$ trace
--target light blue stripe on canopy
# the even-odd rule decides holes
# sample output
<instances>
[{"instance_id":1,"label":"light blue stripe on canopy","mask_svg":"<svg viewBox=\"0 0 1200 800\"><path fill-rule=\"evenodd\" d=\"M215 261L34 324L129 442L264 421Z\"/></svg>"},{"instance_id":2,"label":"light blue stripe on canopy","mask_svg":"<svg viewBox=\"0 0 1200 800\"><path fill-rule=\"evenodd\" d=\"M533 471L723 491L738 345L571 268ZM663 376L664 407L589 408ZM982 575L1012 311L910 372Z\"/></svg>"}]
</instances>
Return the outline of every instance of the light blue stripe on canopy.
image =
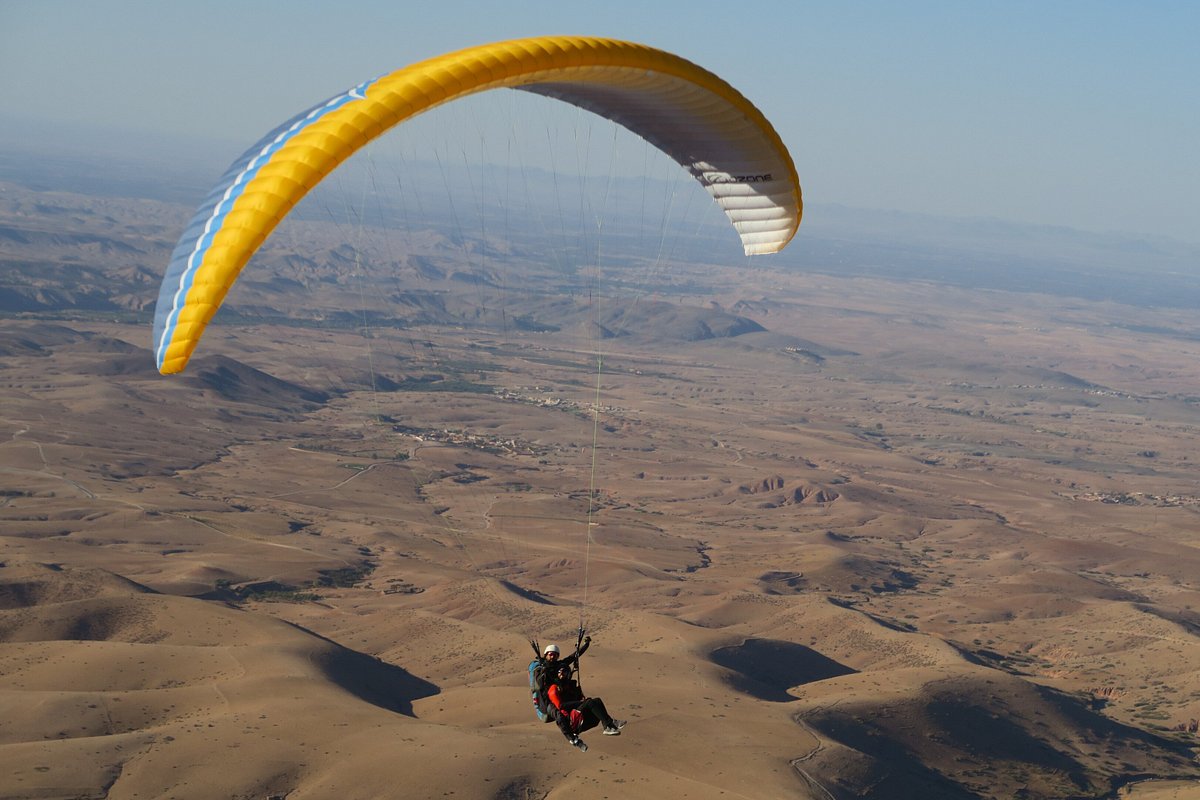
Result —
<instances>
[{"instance_id":1,"label":"light blue stripe on canopy","mask_svg":"<svg viewBox=\"0 0 1200 800\"><path fill-rule=\"evenodd\" d=\"M168 345L174 332L178 316L198 270L216 234L224 224L226 215L251 179L292 138L327 114L350 102L365 99L366 90L377 78L362 83L298 114L271 131L247 150L229 166L189 222L173 252L164 276L155 310L153 341L157 366L161 369Z\"/></svg>"}]
</instances>

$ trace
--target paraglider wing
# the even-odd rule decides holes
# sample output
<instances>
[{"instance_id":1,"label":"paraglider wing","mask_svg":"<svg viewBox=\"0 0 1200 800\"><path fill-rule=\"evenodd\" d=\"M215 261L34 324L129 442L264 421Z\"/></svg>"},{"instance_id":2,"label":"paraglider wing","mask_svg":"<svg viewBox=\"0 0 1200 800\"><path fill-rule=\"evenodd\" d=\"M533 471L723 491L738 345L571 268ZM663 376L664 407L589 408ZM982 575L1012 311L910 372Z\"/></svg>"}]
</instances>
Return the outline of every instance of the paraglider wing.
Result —
<instances>
[{"instance_id":1,"label":"paraglider wing","mask_svg":"<svg viewBox=\"0 0 1200 800\"><path fill-rule=\"evenodd\" d=\"M677 56L635 43L588 37L538 37L475 47L421 62L357 86L307 110L275 129L233 163L195 214L173 252L160 292L154 320L154 346L158 368L164 375L181 371L240 271L271 232L305 194L357 150L396 124L441 104L492 88L515 88L556 98L606 117L640 135L686 168L713 196L737 230L747 254L778 252L794 237L803 210L795 167L782 141L761 112L722 79Z\"/></svg>"}]
</instances>

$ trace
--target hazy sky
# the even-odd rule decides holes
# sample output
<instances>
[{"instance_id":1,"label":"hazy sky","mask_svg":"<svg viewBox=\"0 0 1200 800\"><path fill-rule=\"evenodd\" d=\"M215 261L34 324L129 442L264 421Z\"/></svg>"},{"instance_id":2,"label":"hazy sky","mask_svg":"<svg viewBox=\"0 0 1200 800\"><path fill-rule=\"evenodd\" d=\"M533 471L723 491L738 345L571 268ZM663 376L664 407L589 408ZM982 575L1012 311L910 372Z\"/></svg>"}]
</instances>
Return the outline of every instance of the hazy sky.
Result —
<instances>
[{"instance_id":1,"label":"hazy sky","mask_svg":"<svg viewBox=\"0 0 1200 800\"><path fill-rule=\"evenodd\" d=\"M766 112L793 153L808 202L1035 222L1093 230L1163 234L1200 242L1200 46L1200 2L925 1L863 2L625 0L488 2L463 0L361 2L286 0L0 0L0 123L14 135L56 142L97 125L138 142L146 135L221 139L229 143L212 167L214 178L233 157L282 119L361 80L449 50L520 36L563 33L609 36L642 42L683 55L727 79Z\"/></svg>"}]
</instances>

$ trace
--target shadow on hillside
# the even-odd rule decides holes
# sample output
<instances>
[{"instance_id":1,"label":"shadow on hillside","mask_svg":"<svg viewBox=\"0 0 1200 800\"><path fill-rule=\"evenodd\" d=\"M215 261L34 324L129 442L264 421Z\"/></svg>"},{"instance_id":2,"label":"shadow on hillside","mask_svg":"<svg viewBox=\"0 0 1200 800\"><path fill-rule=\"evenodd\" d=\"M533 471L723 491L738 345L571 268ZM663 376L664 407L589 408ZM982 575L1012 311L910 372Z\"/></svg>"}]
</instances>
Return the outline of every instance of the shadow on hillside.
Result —
<instances>
[{"instance_id":1,"label":"shadow on hillside","mask_svg":"<svg viewBox=\"0 0 1200 800\"><path fill-rule=\"evenodd\" d=\"M413 675L402 668L338 645L334 646L317 661L329 679L361 700L390 711L408 716L414 716L412 705L413 701L438 694L441 690L438 686Z\"/></svg>"},{"instance_id":2,"label":"shadow on hillside","mask_svg":"<svg viewBox=\"0 0 1200 800\"><path fill-rule=\"evenodd\" d=\"M856 671L808 647L787 641L764 639L748 639L740 645L721 648L710 653L710 660L735 672L727 679L734 688L758 699L775 702L787 702L796 699L786 691L793 687L854 673Z\"/></svg>"},{"instance_id":3,"label":"shadow on hillside","mask_svg":"<svg viewBox=\"0 0 1200 800\"><path fill-rule=\"evenodd\" d=\"M829 748L822 763L806 763L827 787L837 787L848 795L875 800L923 800L927 798L1021 797L1030 798L1115 796L1108 793L1135 776L1161 776L1192 780L1200 772L1187 745L1117 722L1089 710L1079 699L1050 688L1017 681L984 678L951 681L902 702L870 708L829 705L805 714L800 719L808 727L846 749Z\"/></svg>"},{"instance_id":4,"label":"shadow on hillside","mask_svg":"<svg viewBox=\"0 0 1200 800\"><path fill-rule=\"evenodd\" d=\"M836 796L850 796L874 800L927 800L932 797L941 800L978 800L983 796L965 787L922 762L920 755L909 749L905 743L889 736L889 732L867 722L840 715L830 715L819 719L806 718L805 722L826 737L858 752L833 759L820 772L822 785L827 789L837 788Z\"/></svg>"}]
</instances>

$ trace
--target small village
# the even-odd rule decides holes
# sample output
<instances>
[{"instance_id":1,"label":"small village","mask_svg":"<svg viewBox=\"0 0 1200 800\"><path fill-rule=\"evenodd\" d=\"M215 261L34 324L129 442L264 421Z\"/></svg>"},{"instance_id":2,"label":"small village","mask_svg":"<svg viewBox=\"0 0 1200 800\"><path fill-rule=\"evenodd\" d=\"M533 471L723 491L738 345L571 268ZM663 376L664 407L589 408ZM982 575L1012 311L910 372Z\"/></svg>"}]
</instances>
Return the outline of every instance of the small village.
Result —
<instances>
[{"instance_id":1,"label":"small village","mask_svg":"<svg viewBox=\"0 0 1200 800\"><path fill-rule=\"evenodd\" d=\"M1177 507L1200 506L1200 497L1193 495L1186 495L1172 494L1163 495L1141 492L1113 492L1089 492L1077 495L1075 499L1110 504L1133 506Z\"/></svg>"}]
</instances>

